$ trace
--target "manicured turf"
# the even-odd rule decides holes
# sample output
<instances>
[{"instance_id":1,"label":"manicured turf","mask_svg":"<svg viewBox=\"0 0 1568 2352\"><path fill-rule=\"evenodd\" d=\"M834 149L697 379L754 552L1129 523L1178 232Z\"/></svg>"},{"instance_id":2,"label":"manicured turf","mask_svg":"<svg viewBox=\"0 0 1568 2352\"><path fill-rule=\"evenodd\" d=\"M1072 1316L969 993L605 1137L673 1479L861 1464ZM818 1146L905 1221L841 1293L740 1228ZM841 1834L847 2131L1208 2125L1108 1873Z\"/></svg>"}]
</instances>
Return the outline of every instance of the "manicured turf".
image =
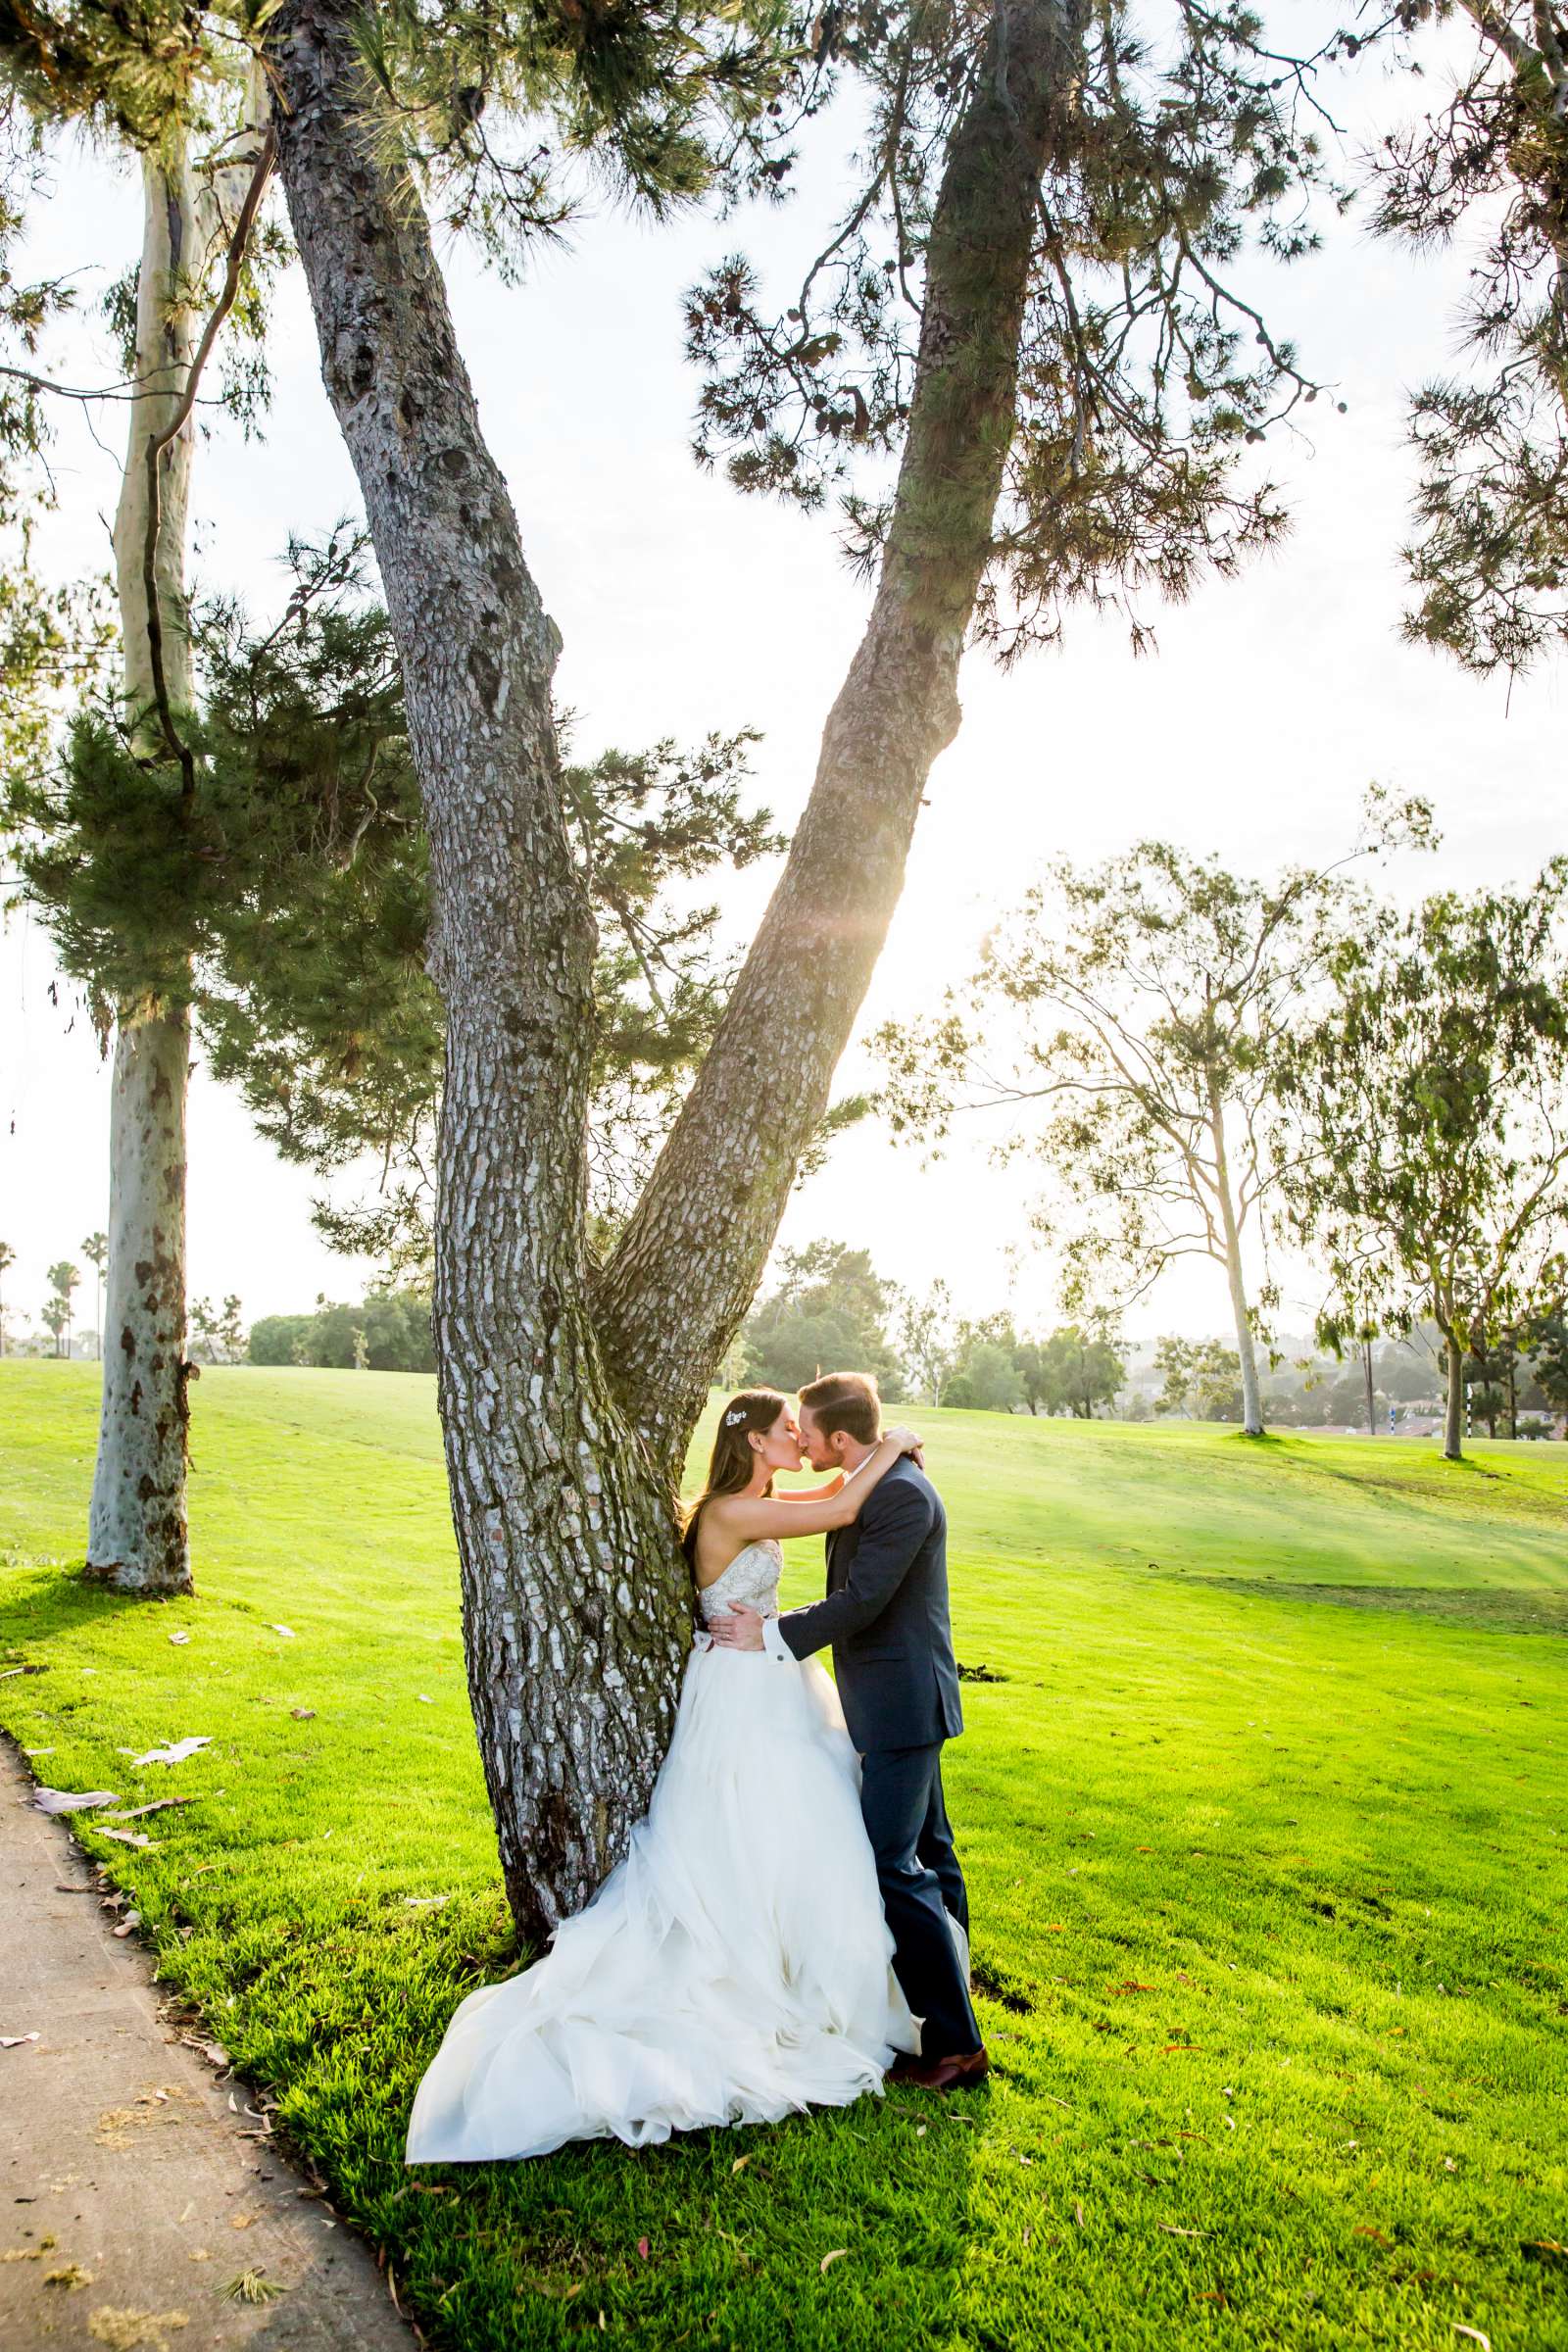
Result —
<instances>
[{"instance_id":1,"label":"manicured turf","mask_svg":"<svg viewBox=\"0 0 1568 2352\"><path fill-rule=\"evenodd\" d=\"M403 2174L400 2139L414 2084L460 1991L514 1962L465 1697L455 1570L429 1381L345 1373L210 1371L197 1391L192 1511L201 1597L162 1607L110 1600L75 1582L96 1410L91 1367L0 1363L0 1662L47 1669L0 1683L0 1714L54 1785L201 1800L134 1824L157 1841L143 1853L81 1834L138 1900L166 1982L190 1996L330 2180L337 2205L386 2250L401 2293L438 2345L493 2352L592 2338L646 2348L796 2345L826 2352L1218 2346L1463 2348L1476 2328L1500 2352L1568 2347L1568 2000L1563 1944L1568 1777L1568 1448L1484 1446L1461 1467L1411 1442L1243 1441L1229 1434L919 1413L953 1519L959 1657L1001 1679L966 1685L969 1736L949 1752L949 1788L970 1877L994 2086L946 2105L910 2092L774 2129L706 2135L637 2155L596 2144L527 2167ZM122 1750L205 1732L215 1744L173 1771L133 1770ZM821 1570L805 1546L786 1597L809 1596Z\"/></svg>"}]
</instances>

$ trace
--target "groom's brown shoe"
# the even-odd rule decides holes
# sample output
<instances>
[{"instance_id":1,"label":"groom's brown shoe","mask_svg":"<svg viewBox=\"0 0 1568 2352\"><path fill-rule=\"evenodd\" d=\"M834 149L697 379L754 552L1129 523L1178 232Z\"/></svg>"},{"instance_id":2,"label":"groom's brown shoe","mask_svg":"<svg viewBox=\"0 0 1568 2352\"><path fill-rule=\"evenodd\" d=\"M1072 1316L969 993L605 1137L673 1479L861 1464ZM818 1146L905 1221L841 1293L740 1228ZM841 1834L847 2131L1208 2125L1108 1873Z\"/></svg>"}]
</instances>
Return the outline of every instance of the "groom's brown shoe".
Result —
<instances>
[{"instance_id":1,"label":"groom's brown shoe","mask_svg":"<svg viewBox=\"0 0 1568 2352\"><path fill-rule=\"evenodd\" d=\"M973 2087L985 2080L989 2073L989 2056L982 2046L974 2052L962 2055L927 2058L902 2054L889 2070L887 2080L946 2093L955 2088Z\"/></svg>"}]
</instances>

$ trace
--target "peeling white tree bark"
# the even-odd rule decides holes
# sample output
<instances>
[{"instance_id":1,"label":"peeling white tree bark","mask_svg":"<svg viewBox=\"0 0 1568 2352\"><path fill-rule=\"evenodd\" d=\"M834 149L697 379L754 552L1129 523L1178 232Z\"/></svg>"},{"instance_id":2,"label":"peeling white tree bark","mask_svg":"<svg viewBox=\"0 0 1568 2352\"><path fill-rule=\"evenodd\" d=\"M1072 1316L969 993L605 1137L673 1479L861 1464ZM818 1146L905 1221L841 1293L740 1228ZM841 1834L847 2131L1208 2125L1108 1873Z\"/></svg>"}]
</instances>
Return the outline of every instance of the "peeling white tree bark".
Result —
<instances>
[{"instance_id":1,"label":"peeling white tree bark","mask_svg":"<svg viewBox=\"0 0 1568 2352\"><path fill-rule=\"evenodd\" d=\"M191 1590L186 1514L185 1189L189 1019L186 1004L147 1000L117 1004L100 1433L90 1507L86 1574L121 1591L157 1593ZM144 553L148 518L147 447L172 421L185 387L196 333L191 298L198 271L196 205L182 135L173 129L163 152L143 158L144 230L137 307L135 393L114 540L127 704L139 715L154 702ZM170 702L176 712L189 708L192 682L183 572L193 431L186 429L162 452L155 583ZM150 751L160 740L155 724L141 730Z\"/></svg>"}]
</instances>

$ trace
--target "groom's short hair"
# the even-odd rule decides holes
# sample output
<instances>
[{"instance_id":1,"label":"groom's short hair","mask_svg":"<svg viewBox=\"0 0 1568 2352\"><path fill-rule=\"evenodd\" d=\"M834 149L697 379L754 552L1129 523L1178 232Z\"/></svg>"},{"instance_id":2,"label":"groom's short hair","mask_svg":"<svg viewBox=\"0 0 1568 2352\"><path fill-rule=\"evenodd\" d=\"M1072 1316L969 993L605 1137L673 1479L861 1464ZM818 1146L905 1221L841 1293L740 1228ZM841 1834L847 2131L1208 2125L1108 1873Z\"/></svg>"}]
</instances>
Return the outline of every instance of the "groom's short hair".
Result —
<instances>
[{"instance_id":1,"label":"groom's short hair","mask_svg":"<svg viewBox=\"0 0 1568 2352\"><path fill-rule=\"evenodd\" d=\"M881 1404L875 1381L871 1376L852 1371L823 1375L799 1390L800 1405L809 1411L825 1436L841 1429L861 1445L875 1445L881 1429Z\"/></svg>"}]
</instances>

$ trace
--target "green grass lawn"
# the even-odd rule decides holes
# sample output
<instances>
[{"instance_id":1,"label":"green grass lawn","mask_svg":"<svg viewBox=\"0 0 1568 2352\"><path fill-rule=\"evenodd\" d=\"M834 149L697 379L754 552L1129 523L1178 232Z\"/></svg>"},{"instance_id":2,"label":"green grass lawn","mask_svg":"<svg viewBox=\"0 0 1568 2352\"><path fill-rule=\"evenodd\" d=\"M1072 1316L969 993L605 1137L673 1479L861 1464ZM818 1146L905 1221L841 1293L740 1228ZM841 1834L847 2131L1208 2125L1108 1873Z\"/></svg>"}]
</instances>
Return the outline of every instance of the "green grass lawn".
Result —
<instances>
[{"instance_id":1,"label":"green grass lawn","mask_svg":"<svg viewBox=\"0 0 1568 2352\"><path fill-rule=\"evenodd\" d=\"M911 2091L770 2129L704 2134L635 2155L599 2142L528 2166L403 2173L401 2138L415 2083L462 1991L514 1963L464 1689L457 1580L429 1380L247 1369L205 1373L195 1397L192 1519L200 1597L160 1606L112 1600L76 1581L96 1419L91 1366L0 1363L0 1663L46 1670L0 1682L0 1717L53 1785L200 1800L132 1825L155 1841L136 1852L82 1825L82 1841L136 1896L166 1983L190 1998L393 2268L400 2294L438 2346L505 2352L590 2338L643 2348L809 2346L814 2352L1369 2345L1460 2352L1479 2329L1497 2352L1568 2347L1568 1986L1564 1966L1568 1772L1568 1448L1484 1446L1457 1467L1421 1443L1288 1440L1253 1446L1228 1433L919 1413L953 1524L958 1655L999 1679L967 1684L968 1736L949 1752L948 1787L970 1880L993 2086L945 2104ZM214 1745L172 1771L131 1769L126 1753L192 1733ZM813 1594L820 1564L803 1545L786 1597Z\"/></svg>"}]
</instances>

